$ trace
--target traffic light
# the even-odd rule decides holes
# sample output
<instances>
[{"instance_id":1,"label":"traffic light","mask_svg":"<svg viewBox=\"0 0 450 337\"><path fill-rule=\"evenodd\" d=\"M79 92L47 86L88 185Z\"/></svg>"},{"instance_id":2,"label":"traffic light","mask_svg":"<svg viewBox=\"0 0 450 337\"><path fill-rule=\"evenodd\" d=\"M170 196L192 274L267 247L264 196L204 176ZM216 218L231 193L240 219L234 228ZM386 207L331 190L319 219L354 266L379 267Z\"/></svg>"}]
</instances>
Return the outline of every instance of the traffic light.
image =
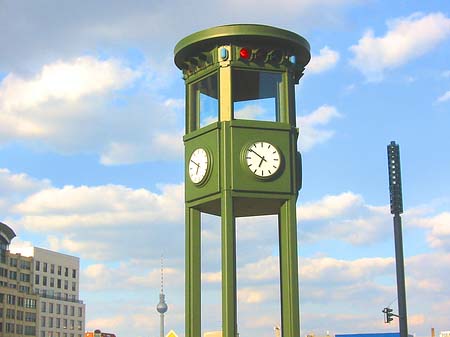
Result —
<instances>
[{"instance_id":1,"label":"traffic light","mask_svg":"<svg viewBox=\"0 0 450 337\"><path fill-rule=\"evenodd\" d=\"M295 63L295 57L290 57L294 55L285 55L284 51L280 49L264 48L240 47L238 47L238 56L240 60L248 62L253 62L258 64L262 64L267 63L274 65L280 65L286 61L288 62Z\"/></svg>"},{"instance_id":2,"label":"traffic light","mask_svg":"<svg viewBox=\"0 0 450 337\"><path fill-rule=\"evenodd\" d=\"M389 323L393 320L393 316L395 316L394 312L393 314L393 309L387 307L382 310L382 311L385 315L384 319L384 323L390 324Z\"/></svg>"}]
</instances>

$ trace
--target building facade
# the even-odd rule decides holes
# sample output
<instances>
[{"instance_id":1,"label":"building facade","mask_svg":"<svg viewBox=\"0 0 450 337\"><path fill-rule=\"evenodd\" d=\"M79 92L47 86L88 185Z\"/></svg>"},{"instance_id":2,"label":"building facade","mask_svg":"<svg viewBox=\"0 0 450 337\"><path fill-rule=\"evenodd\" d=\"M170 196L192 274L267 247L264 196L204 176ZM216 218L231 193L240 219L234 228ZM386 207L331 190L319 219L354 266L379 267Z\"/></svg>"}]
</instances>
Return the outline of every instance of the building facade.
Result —
<instances>
[{"instance_id":1,"label":"building facade","mask_svg":"<svg viewBox=\"0 0 450 337\"><path fill-rule=\"evenodd\" d=\"M37 329L38 332L37 337L83 337L85 328L85 305L79 298L79 258L36 247L33 250L33 267L34 273L33 292L39 295L38 311L39 315L39 323Z\"/></svg>"},{"instance_id":2,"label":"building facade","mask_svg":"<svg viewBox=\"0 0 450 337\"><path fill-rule=\"evenodd\" d=\"M0 222L0 337L32 336L43 337L84 337L85 323L85 305L79 298L79 258L35 247L30 257L14 254L9 251L9 245L15 234L11 228Z\"/></svg>"},{"instance_id":3,"label":"building facade","mask_svg":"<svg viewBox=\"0 0 450 337\"><path fill-rule=\"evenodd\" d=\"M33 261L32 257L26 257L19 254L11 254L8 249L11 241L15 236L15 233L6 225L0 222L0 336L8 337L17 336L36 336L37 331L38 315L37 309L39 297L32 291Z\"/></svg>"}]
</instances>

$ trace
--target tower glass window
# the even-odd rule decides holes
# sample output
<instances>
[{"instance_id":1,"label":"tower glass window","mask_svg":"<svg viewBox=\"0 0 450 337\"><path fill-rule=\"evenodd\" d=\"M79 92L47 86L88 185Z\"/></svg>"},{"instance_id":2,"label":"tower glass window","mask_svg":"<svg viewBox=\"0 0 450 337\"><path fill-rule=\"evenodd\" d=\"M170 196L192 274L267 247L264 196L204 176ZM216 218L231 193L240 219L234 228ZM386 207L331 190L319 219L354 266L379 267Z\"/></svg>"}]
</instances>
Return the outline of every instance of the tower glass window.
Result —
<instances>
[{"instance_id":1,"label":"tower glass window","mask_svg":"<svg viewBox=\"0 0 450 337\"><path fill-rule=\"evenodd\" d=\"M234 117L236 119L261 120L266 121L280 121L280 105L282 101L282 96L284 92L282 89L282 73L275 72L248 70L232 69L232 93Z\"/></svg>"},{"instance_id":2,"label":"tower glass window","mask_svg":"<svg viewBox=\"0 0 450 337\"><path fill-rule=\"evenodd\" d=\"M190 99L197 113L198 122L196 123L197 127L202 127L212 123L218 121L218 81L217 72L192 84L190 93L191 93Z\"/></svg>"}]
</instances>

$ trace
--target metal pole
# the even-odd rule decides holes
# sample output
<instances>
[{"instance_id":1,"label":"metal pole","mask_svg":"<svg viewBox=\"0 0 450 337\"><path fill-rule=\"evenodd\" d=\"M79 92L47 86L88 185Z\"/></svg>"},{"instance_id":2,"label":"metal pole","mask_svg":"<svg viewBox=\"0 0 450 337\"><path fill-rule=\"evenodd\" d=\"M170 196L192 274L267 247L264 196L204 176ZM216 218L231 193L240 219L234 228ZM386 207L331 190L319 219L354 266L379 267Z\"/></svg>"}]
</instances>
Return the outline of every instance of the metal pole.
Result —
<instances>
[{"instance_id":1,"label":"metal pole","mask_svg":"<svg viewBox=\"0 0 450 337\"><path fill-rule=\"evenodd\" d=\"M396 264L397 288L398 305L399 313L399 321L400 337L408 337L407 318L406 295L405 279L404 264L403 247L402 238L402 225L401 218L399 214L395 214L393 219L394 221L394 232L395 244Z\"/></svg>"},{"instance_id":2,"label":"metal pole","mask_svg":"<svg viewBox=\"0 0 450 337\"><path fill-rule=\"evenodd\" d=\"M400 156L399 149L399 145L393 141L387 146L388 162L389 182L390 198L391 214L393 214L394 232L395 245L396 265L397 291L399 316L399 321L400 337L408 337L406 299L406 292L405 279L403 250L401 213L403 213L403 206L401 180Z\"/></svg>"}]
</instances>

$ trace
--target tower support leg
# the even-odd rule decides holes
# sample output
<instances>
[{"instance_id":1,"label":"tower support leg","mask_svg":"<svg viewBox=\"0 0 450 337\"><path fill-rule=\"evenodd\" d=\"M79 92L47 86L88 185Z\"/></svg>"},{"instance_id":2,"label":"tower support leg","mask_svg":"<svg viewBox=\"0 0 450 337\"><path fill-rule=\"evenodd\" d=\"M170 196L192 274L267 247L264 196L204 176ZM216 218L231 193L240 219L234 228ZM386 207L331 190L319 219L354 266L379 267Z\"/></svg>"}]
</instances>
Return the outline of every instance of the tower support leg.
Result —
<instances>
[{"instance_id":1,"label":"tower support leg","mask_svg":"<svg viewBox=\"0 0 450 337\"><path fill-rule=\"evenodd\" d=\"M236 300L237 296L236 279L236 224L233 209L233 200L231 191L227 190L222 191L221 208L221 226L222 248L222 321L223 337L237 337L237 305Z\"/></svg>"},{"instance_id":2,"label":"tower support leg","mask_svg":"<svg viewBox=\"0 0 450 337\"><path fill-rule=\"evenodd\" d=\"M281 310L282 322L282 337L299 337L300 333L299 306L298 273L297 233L296 206L296 196L293 196L283 204L280 210L278 219L279 223L279 239L280 261Z\"/></svg>"},{"instance_id":3,"label":"tower support leg","mask_svg":"<svg viewBox=\"0 0 450 337\"><path fill-rule=\"evenodd\" d=\"M201 213L193 208L186 207L186 260L185 273L186 283L185 314L185 337L201 337Z\"/></svg>"}]
</instances>

